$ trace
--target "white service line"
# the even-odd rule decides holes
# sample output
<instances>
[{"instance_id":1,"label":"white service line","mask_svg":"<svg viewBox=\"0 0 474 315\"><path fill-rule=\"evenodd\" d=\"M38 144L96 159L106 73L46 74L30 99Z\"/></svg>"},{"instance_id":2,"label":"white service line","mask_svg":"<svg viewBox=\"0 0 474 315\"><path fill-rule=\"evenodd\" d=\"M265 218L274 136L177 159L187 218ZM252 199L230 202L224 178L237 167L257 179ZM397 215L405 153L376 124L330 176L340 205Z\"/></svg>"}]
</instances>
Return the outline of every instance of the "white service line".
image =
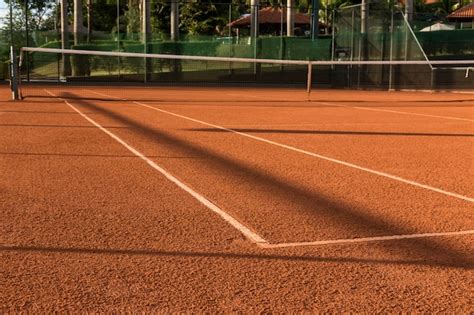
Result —
<instances>
[{"instance_id":1,"label":"white service line","mask_svg":"<svg viewBox=\"0 0 474 315\"><path fill-rule=\"evenodd\" d=\"M332 102L312 101L308 102L319 104L338 107L350 108L362 110L376 111L392 113L398 114L418 116L434 118L465 121L474 122L474 119L461 118L459 117L445 116L425 114L416 113L400 111L380 109L381 108L370 108L366 107L352 106L344 105ZM234 94L228 94L226 95L233 96L247 97L271 101L266 98L252 95ZM291 101L295 101L288 99L280 99L278 100Z\"/></svg>"},{"instance_id":2,"label":"white service line","mask_svg":"<svg viewBox=\"0 0 474 315\"><path fill-rule=\"evenodd\" d=\"M444 116L425 114L416 113L400 111L391 110L387 110L378 108L371 108L365 107L351 106L333 103L331 102L321 102L317 101L316 103L320 104L325 105L340 107L357 109L362 110L375 111L392 113L399 114L417 116L445 119L454 120L465 121L474 122L474 119L461 118L457 117L448 116Z\"/></svg>"},{"instance_id":3,"label":"white service line","mask_svg":"<svg viewBox=\"0 0 474 315\"><path fill-rule=\"evenodd\" d=\"M261 244L261 247L270 249L292 247L314 246L331 245L339 245L355 243L363 243L383 241L387 241L408 239L425 238L430 237L453 236L458 236L474 234L474 230L465 230L463 231L445 232L412 234L402 235L381 236L377 237L369 237L349 239L326 240L320 241L298 242L289 243L267 244Z\"/></svg>"},{"instance_id":4,"label":"white service line","mask_svg":"<svg viewBox=\"0 0 474 315\"><path fill-rule=\"evenodd\" d=\"M62 99L66 104L85 119L122 145L135 155L143 160L154 169L159 172L180 188L189 194L209 209L220 216L223 219L239 231L252 242L259 245L268 244L270 243L256 233L252 231L219 207L202 195L195 191L191 188L150 159L116 135L105 128L82 112L66 100ZM45 89L45 91L52 96L57 97L56 95Z\"/></svg>"},{"instance_id":5,"label":"white service line","mask_svg":"<svg viewBox=\"0 0 474 315\"><path fill-rule=\"evenodd\" d=\"M335 163L384 177L411 185L463 200L470 202L474 202L474 198L447 191L445 190L428 185L410 180L394 175L364 167L354 164L322 155L287 145L263 138L217 125L196 119L158 108L147 104L135 101L131 101L134 103L141 106L187 120L218 129L226 131L259 141L300 153ZM122 100L127 101L126 99L116 97L88 90L86 90L95 94Z\"/></svg>"},{"instance_id":6,"label":"white service line","mask_svg":"<svg viewBox=\"0 0 474 315\"><path fill-rule=\"evenodd\" d=\"M265 98L267 97L263 97L252 95L247 95L231 93L227 93L227 95L232 96L245 97L259 99L264 100L270 102L274 101L271 99ZM279 98L278 97L278 101L295 101L295 99ZM304 100L307 101L307 99Z\"/></svg>"}]
</instances>

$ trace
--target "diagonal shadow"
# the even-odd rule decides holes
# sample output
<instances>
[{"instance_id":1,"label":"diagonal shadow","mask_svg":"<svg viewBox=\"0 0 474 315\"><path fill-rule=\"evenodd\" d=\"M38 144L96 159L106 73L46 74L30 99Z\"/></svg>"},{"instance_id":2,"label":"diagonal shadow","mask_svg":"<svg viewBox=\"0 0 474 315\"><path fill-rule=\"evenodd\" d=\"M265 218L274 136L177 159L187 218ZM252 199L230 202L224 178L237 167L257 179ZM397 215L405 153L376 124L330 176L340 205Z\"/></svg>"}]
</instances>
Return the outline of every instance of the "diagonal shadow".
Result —
<instances>
[{"instance_id":1,"label":"diagonal shadow","mask_svg":"<svg viewBox=\"0 0 474 315\"><path fill-rule=\"evenodd\" d=\"M92 129L96 129L96 127L88 125L83 125L85 126L79 125L48 125L44 124L40 125L34 124L0 124L0 128L3 127L22 127L43 128L75 128ZM105 127L104 125L105 128L114 129L126 129L131 127L119 126L111 126Z\"/></svg>"},{"instance_id":2,"label":"diagonal shadow","mask_svg":"<svg viewBox=\"0 0 474 315\"><path fill-rule=\"evenodd\" d=\"M56 111L30 111L26 110L22 111L18 110L2 110L0 113L25 114L43 114L54 115L58 114L75 115L76 113L72 111L67 112L67 111L60 112Z\"/></svg>"},{"instance_id":3,"label":"diagonal shadow","mask_svg":"<svg viewBox=\"0 0 474 315\"><path fill-rule=\"evenodd\" d=\"M160 130L152 128L132 119L107 109L83 100L79 100L72 102L84 108L97 111L122 124L131 126L134 132L159 145L166 145L173 149L181 151L183 155L200 156L207 158L214 170L230 174L238 174L250 183L267 187L274 193L302 206L306 209L311 209L311 213L328 218L343 229L349 224L358 228L363 231L371 230L372 235L391 235L414 234L418 232L405 227L397 226L383 218L371 215L362 209L346 202L333 200L329 197L319 192L311 191L290 183L270 174L234 160L230 158ZM432 239L424 238L412 239L412 241L420 253L426 254L426 259L442 262L449 258L451 266L465 267L474 263L460 251L444 246ZM70 93L63 93L61 97L69 99Z\"/></svg>"},{"instance_id":4,"label":"diagonal shadow","mask_svg":"<svg viewBox=\"0 0 474 315\"><path fill-rule=\"evenodd\" d=\"M309 130L275 129L267 129L245 128L234 128L230 127L228 128L238 132L251 133L258 133L281 134L299 134L332 135L359 135L392 136L412 136L447 137L474 137L474 134L458 134L436 133L420 133L398 132L383 132L375 131L377 132L359 131L343 131L321 130ZM190 131L207 132L215 132L217 133L222 132L226 133L231 131L215 128L189 128L184 130Z\"/></svg>"},{"instance_id":5,"label":"diagonal shadow","mask_svg":"<svg viewBox=\"0 0 474 315\"><path fill-rule=\"evenodd\" d=\"M152 249L125 249L103 248L79 248L36 246L28 246L0 245L0 251L7 252L43 253L74 254L99 255L116 255L160 257L174 257L181 258L185 257L200 258L215 258L241 260L251 260L262 261L266 260L275 261L295 261L315 263L322 262L347 263L365 264L374 265L380 264L385 265L399 265L406 266L415 265L413 266L424 265L434 267L441 266L451 268L459 268L464 269L464 267L454 266L450 264L437 263L433 264L429 261L422 259L397 260L393 259L372 259L345 257L330 257L290 255L264 254L225 252L196 252L168 251Z\"/></svg>"}]
</instances>

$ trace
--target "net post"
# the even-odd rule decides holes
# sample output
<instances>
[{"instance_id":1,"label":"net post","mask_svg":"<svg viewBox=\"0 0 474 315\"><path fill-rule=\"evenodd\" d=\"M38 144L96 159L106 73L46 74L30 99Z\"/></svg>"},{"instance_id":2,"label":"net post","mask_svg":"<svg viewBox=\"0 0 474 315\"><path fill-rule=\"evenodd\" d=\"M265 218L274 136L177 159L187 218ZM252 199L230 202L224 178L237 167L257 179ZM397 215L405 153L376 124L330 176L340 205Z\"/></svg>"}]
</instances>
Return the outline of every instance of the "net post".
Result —
<instances>
[{"instance_id":1,"label":"net post","mask_svg":"<svg viewBox=\"0 0 474 315\"><path fill-rule=\"evenodd\" d=\"M17 72L18 76L17 86L18 90L18 96L20 100L23 100L24 98L22 92L22 84L21 86L22 81L21 80L22 66L24 58L25 52L23 49L24 48L20 48L20 52L18 60L18 68ZM30 69L27 70L30 71Z\"/></svg>"},{"instance_id":2,"label":"net post","mask_svg":"<svg viewBox=\"0 0 474 315\"><path fill-rule=\"evenodd\" d=\"M311 92L312 86L312 62L310 61L308 62L307 79L307 90L308 100L309 100Z\"/></svg>"},{"instance_id":3,"label":"net post","mask_svg":"<svg viewBox=\"0 0 474 315\"><path fill-rule=\"evenodd\" d=\"M18 67L16 54L15 50L13 46L10 46L10 86L12 94L12 99L15 100L20 100L19 96L18 81L19 83L18 76Z\"/></svg>"},{"instance_id":4,"label":"net post","mask_svg":"<svg viewBox=\"0 0 474 315\"><path fill-rule=\"evenodd\" d=\"M430 86L432 91L435 90L436 74L436 69L437 69L436 67L432 67L431 70Z\"/></svg>"},{"instance_id":5,"label":"net post","mask_svg":"<svg viewBox=\"0 0 474 315\"><path fill-rule=\"evenodd\" d=\"M474 67L467 67L465 75L466 80L468 77L469 79L469 72L472 71L474 72Z\"/></svg>"},{"instance_id":6,"label":"net post","mask_svg":"<svg viewBox=\"0 0 474 315\"><path fill-rule=\"evenodd\" d=\"M393 50L394 42L393 38L394 34L394 10L392 6L391 10L391 14L390 31L390 61L393 61ZM393 68L391 63L389 66L389 91L393 91Z\"/></svg>"}]
</instances>

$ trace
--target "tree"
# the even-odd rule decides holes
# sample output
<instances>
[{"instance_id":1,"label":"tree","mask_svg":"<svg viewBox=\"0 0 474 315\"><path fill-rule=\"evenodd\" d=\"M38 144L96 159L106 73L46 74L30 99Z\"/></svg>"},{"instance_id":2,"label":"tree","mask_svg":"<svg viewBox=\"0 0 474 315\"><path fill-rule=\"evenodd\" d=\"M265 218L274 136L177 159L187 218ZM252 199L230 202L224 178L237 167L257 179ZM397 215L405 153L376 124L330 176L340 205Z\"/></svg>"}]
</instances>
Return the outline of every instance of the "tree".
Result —
<instances>
[{"instance_id":1,"label":"tree","mask_svg":"<svg viewBox=\"0 0 474 315\"><path fill-rule=\"evenodd\" d=\"M55 15L54 14L55 0L6 0L4 1L8 6L12 5L12 17L9 11L4 19L5 23L2 29L3 36L5 37L8 42L12 42L15 47L28 46L34 46L34 33L31 31L41 31L53 29ZM11 26L13 33L10 29ZM10 20L13 22L10 24Z\"/></svg>"},{"instance_id":2,"label":"tree","mask_svg":"<svg viewBox=\"0 0 474 315\"><path fill-rule=\"evenodd\" d=\"M82 0L74 0L74 22L73 27L74 39L75 45L78 45L81 41L82 43L83 31L83 4Z\"/></svg>"}]
</instances>

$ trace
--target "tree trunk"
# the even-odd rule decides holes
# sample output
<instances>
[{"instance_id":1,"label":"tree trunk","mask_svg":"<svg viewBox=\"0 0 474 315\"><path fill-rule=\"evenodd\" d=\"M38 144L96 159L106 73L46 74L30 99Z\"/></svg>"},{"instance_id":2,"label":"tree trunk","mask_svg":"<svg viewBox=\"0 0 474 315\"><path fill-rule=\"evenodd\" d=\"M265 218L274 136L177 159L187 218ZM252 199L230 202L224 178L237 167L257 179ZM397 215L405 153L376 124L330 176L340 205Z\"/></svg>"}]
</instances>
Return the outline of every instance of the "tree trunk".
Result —
<instances>
[{"instance_id":1,"label":"tree trunk","mask_svg":"<svg viewBox=\"0 0 474 315\"><path fill-rule=\"evenodd\" d=\"M74 41L75 45L77 45L82 41L83 19L83 11L82 0L74 0L74 25L73 29L74 35Z\"/></svg>"},{"instance_id":2,"label":"tree trunk","mask_svg":"<svg viewBox=\"0 0 474 315\"><path fill-rule=\"evenodd\" d=\"M88 20L88 37L87 39L89 43L91 41L92 31L92 0L88 0L87 8Z\"/></svg>"},{"instance_id":3,"label":"tree trunk","mask_svg":"<svg viewBox=\"0 0 474 315\"><path fill-rule=\"evenodd\" d=\"M414 5L413 0L405 0L405 12L408 22L410 22L410 24L413 20L414 9Z\"/></svg>"},{"instance_id":4,"label":"tree trunk","mask_svg":"<svg viewBox=\"0 0 474 315\"><path fill-rule=\"evenodd\" d=\"M362 0L361 7L361 32L362 34L366 34L367 32L367 27L368 9L368 5L367 0Z\"/></svg>"}]
</instances>

